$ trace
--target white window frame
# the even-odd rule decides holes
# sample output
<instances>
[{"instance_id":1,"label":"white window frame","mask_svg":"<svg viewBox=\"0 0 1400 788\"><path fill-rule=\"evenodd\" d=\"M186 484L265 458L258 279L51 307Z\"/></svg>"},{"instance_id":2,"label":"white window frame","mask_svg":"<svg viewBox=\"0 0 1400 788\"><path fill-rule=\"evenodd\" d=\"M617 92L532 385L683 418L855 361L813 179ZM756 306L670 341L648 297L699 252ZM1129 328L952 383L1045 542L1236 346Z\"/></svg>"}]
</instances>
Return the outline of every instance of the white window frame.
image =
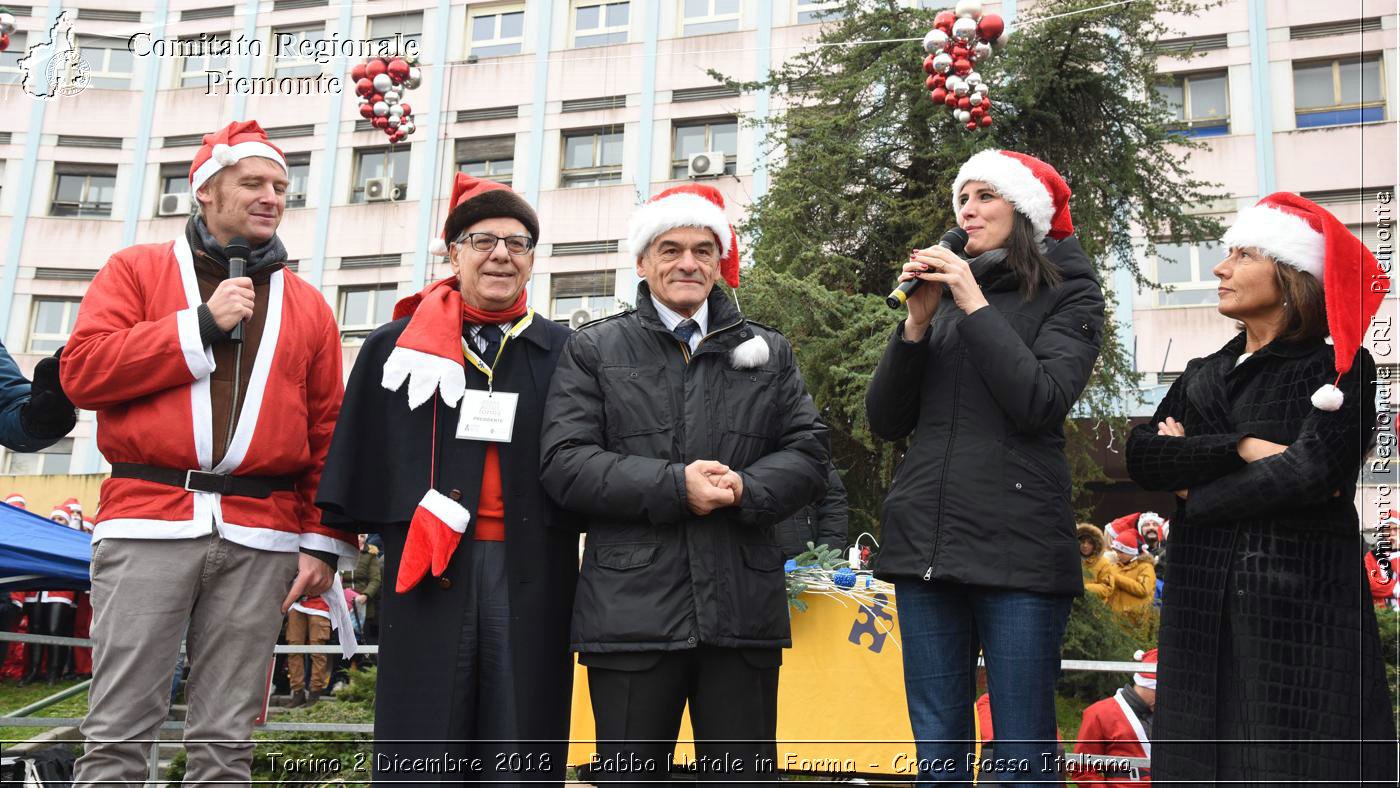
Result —
<instances>
[{"instance_id":1,"label":"white window frame","mask_svg":"<svg viewBox=\"0 0 1400 788\"><path fill-rule=\"evenodd\" d=\"M483 178L507 185L513 185L514 165L514 158L509 159L468 159L455 162L457 172L466 172L465 167L472 164L486 164L485 171L481 173L470 173L474 177ZM511 169L506 172L497 172L494 166L507 161L511 162Z\"/></svg>"},{"instance_id":2,"label":"white window frame","mask_svg":"<svg viewBox=\"0 0 1400 788\"><path fill-rule=\"evenodd\" d=\"M558 287L557 279L570 277L574 272L552 274L551 278L549 307L552 320L567 325L573 309L583 308L590 311L593 320L618 312L618 303L615 292L595 293L579 296L562 296L568 299L580 299L580 303L562 314L556 305L561 298L556 294ZM594 275L598 271L576 272L577 274ZM615 288L616 274L614 270L611 280Z\"/></svg>"},{"instance_id":3,"label":"white window frame","mask_svg":"<svg viewBox=\"0 0 1400 788\"><path fill-rule=\"evenodd\" d=\"M99 39L79 37L75 43L79 52L79 57L68 61L67 73L63 80L63 84L71 84L77 74L76 68L79 60L87 65L87 85L94 89L130 90L135 68L135 56L128 52L132 65L130 71L118 72L110 70L113 52L124 51L124 44L116 39ZM94 62L81 51L84 49L98 49L104 52L101 63ZM113 79L124 80L126 84L119 86L106 86L97 84L99 79Z\"/></svg>"},{"instance_id":4,"label":"white window frame","mask_svg":"<svg viewBox=\"0 0 1400 788\"><path fill-rule=\"evenodd\" d=\"M407 146L381 146L377 145L352 149L353 179L351 185L350 203L358 204L367 202L364 197L366 176L363 172L364 156L371 154L387 156L396 153L402 153L408 157L404 173L394 171L392 176L396 187L400 188L401 195L398 200L406 199L408 183L408 170L411 166L411 149Z\"/></svg>"},{"instance_id":5,"label":"white window frame","mask_svg":"<svg viewBox=\"0 0 1400 788\"><path fill-rule=\"evenodd\" d=\"M702 151L714 151L712 126L732 123L735 127L735 152L725 152L725 175L737 175L737 155L739 123L736 116L719 117L684 119L672 119L671 146L672 154L670 179L674 180L687 178L686 174L675 175L677 168L688 167L688 159L678 158L676 153L677 143L677 133L680 129L701 127L705 129L705 144ZM735 172L730 172L731 167Z\"/></svg>"},{"instance_id":6,"label":"white window frame","mask_svg":"<svg viewBox=\"0 0 1400 788\"><path fill-rule=\"evenodd\" d=\"M525 7L522 3L508 5L482 6L471 6L468 15L466 35L467 55L476 55L480 58L495 57L506 57L520 54L524 48L524 30L523 17L521 35L517 37L500 37L501 17L508 14L516 13L525 14ZM475 29L476 19L482 17L496 17L495 30L497 37L478 41L472 38ZM511 53L502 53L482 54L477 50L488 48L505 46L516 45L516 51Z\"/></svg>"},{"instance_id":7,"label":"white window frame","mask_svg":"<svg viewBox=\"0 0 1400 788\"><path fill-rule=\"evenodd\" d=\"M1219 285L1219 280L1210 273L1211 269L1224 257L1225 251L1218 241L1199 241L1174 244L1168 238L1156 241L1157 251L1153 258L1153 274L1157 284L1171 288L1173 293L1154 288L1152 292L1154 305L1160 307L1195 307L1214 306L1219 302L1215 292ZM1164 282L1161 276L1162 246L1185 245L1192 278L1184 281ZM1208 292L1208 298L1203 301L1183 303L1173 303L1169 300L1176 292ZM1205 260L1203 268L1201 249L1202 245L1214 245L1213 253L1219 253L1219 258L1213 260Z\"/></svg>"},{"instance_id":8,"label":"white window frame","mask_svg":"<svg viewBox=\"0 0 1400 788\"><path fill-rule=\"evenodd\" d=\"M376 36L373 31L374 23L378 20L417 18L418 29L416 33L396 31L401 33L399 40L405 43L411 40L417 42L415 49L421 58L423 51L423 11L408 11L401 13L387 13L367 17L365 39L374 42L374 52L378 53L378 44L379 40L390 41L395 41L394 35L382 36ZM394 53L402 55L407 53L400 51Z\"/></svg>"},{"instance_id":9,"label":"white window frame","mask_svg":"<svg viewBox=\"0 0 1400 788\"><path fill-rule=\"evenodd\" d=\"M1182 93L1182 117L1173 123L1182 128L1213 127L1221 125L1230 126L1232 113L1229 76L1227 68L1215 70L1185 73L1171 75L1171 82L1180 86ZM1198 117L1194 114L1191 96L1191 84L1193 80L1201 80L1211 78L1223 78L1225 82L1225 114L1221 116Z\"/></svg>"},{"instance_id":10,"label":"white window frame","mask_svg":"<svg viewBox=\"0 0 1400 788\"><path fill-rule=\"evenodd\" d=\"M621 45L629 42L632 19L630 0L572 0L569 11L570 48L591 48L601 46ZM579 9L596 6L599 10L599 27L581 34L587 36L598 36L613 35L619 32L623 34L623 39L619 41L579 46L578 39L581 33L576 27ZM625 25L610 27L606 26L607 5L623 4L628 6L628 21Z\"/></svg>"},{"instance_id":11,"label":"white window frame","mask_svg":"<svg viewBox=\"0 0 1400 788\"><path fill-rule=\"evenodd\" d=\"M710 35L736 31L740 28L743 5L741 0L739 10L732 13L715 13L715 6L717 0L706 0L710 11L703 16L693 17L685 15L686 0L677 0L677 35L684 37L695 35ZM686 28L692 25L709 24L734 21L734 26L732 30L722 30L703 32L687 33Z\"/></svg>"},{"instance_id":12,"label":"white window frame","mask_svg":"<svg viewBox=\"0 0 1400 788\"><path fill-rule=\"evenodd\" d=\"M279 40L281 35L302 34L298 40L307 40L304 34L319 32L323 38L327 35L325 23L301 24L272 28L269 50L269 77L312 77L324 72L325 66L317 62L314 57L303 57L299 55L288 57L279 56ZM314 67L315 71L308 73L281 73L283 69L292 70L305 68Z\"/></svg>"},{"instance_id":13,"label":"white window frame","mask_svg":"<svg viewBox=\"0 0 1400 788\"><path fill-rule=\"evenodd\" d=\"M197 87L205 85L208 79L206 71L226 70L229 66L229 55L214 55L206 53L201 55L177 57L175 81L174 87L179 88ZM229 35L219 35L213 40L205 42L206 48L217 47L221 42L230 40ZM196 43L201 39L195 38L181 40ZM214 65L214 59L222 60L222 65ZM199 64L197 68L192 67L192 63Z\"/></svg>"},{"instance_id":14,"label":"white window frame","mask_svg":"<svg viewBox=\"0 0 1400 788\"><path fill-rule=\"evenodd\" d=\"M288 188L285 194L286 203L284 207L293 209L306 207L311 175L310 173L311 153L286 153L288 168ZM292 191L291 167L302 166L307 167L306 182L303 186L307 191L297 192ZM299 195L302 201L300 205L292 205L293 195Z\"/></svg>"},{"instance_id":15,"label":"white window frame","mask_svg":"<svg viewBox=\"0 0 1400 788\"><path fill-rule=\"evenodd\" d=\"M1368 52L1358 56L1353 55L1319 59L1294 61L1292 65L1295 70L1299 66L1309 67L1329 63L1331 68L1334 104L1305 107L1298 106L1295 95L1294 110L1295 115L1329 112L1351 109L1367 109L1386 106L1387 89L1387 73L1385 60L1381 53ZM1362 101L1350 103L1342 103L1343 99L1341 81L1341 63L1354 61L1362 63L1375 62L1378 72L1378 98L1369 102L1364 100L1364 94L1361 90L1364 80L1358 87Z\"/></svg>"},{"instance_id":16,"label":"white window frame","mask_svg":"<svg viewBox=\"0 0 1400 788\"><path fill-rule=\"evenodd\" d=\"M365 285L347 285L339 288L337 303L337 323L343 343L360 342L381 324L348 324L344 322L346 306L349 295L367 292L373 294L369 311L371 317L378 311L379 299L387 297L392 305L397 299L397 285L393 283L377 283Z\"/></svg>"},{"instance_id":17,"label":"white window frame","mask_svg":"<svg viewBox=\"0 0 1400 788\"><path fill-rule=\"evenodd\" d=\"M76 321L81 299L63 297L35 296L32 300L25 347L27 353L48 355L68 341L73 325ZM42 334L37 331L37 319L41 305L54 303L63 304L63 324L69 326L69 331L58 334ZM50 348L34 348L35 341L48 342L58 342L57 346Z\"/></svg>"},{"instance_id":18,"label":"white window frame","mask_svg":"<svg viewBox=\"0 0 1400 788\"><path fill-rule=\"evenodd\" d=\"M0 57L15 60L15 65L11 66L0 64L0 85L7 84L21 84L23 73L18 64L18 59L24 57L27 50L27 41L28 31L16 30L11 36L10 46L4 53L0 53ZM12 79L9 75L13 75Z\"/></svg>"},{"instance_id":19,"label":"white window frame","mask_svg":"<svg viewBox=\"0 0 1400 788\"><path fill-rule=\"evenodd\" d=\"M560 139L560 169L559 184L561 188L582 188L605 185L621 182L625 151L617 164L603 164L599 162L602 148L601 137L610 134L622 135L625 146L625 132L622 126L592 128L563 130ZM589 167L567 169L563 166L566 161L566 152L569 139L592 135L594 139L593 165Z\"/></svg>"},{"instance_id":20,"label":"white window frame","mask_svg":"<svg viewBox=\"0 0 1400 788\"><path fill-rule=\"evenodd\" d=\"M804 15L813 12L835 9L841 6L841 0L795 0L793 7L793 24L813 24L833 21L840 17L828 17L821 19L803 19Z\"/></svg>"},{"instance_id":21,"label":"white window frame","mask_svg":"<svg viewBox=\"0 0 1400 788\"><path fill-rule=\"evenodd\" d=\"M5 451L4 464L4 470L0 474L9 476L24 475L63 475L71 473L73 452L76 442L73 437L64 437L49 446L35 452L25 453L10 451ZM38 474L20 473L15 470L15 461L17 457L21 458L21 462L26 464L37 461ZM66 468L46 469L46 458L51 456L64 456L68 458ZM20 471L27 470L21 467Z\"/></svg>"},{"instance_id":22,"label":"white window frame","mask_svg":"<svg viewBox=\"0 0 1400 788\"><path fill-rule=\"evenodd\" d=\"M79 201L79 212L73 215L55 214L52 209L57 202L59 181L62 176L85 177L83 191L85 198L91 185L89 180L94 177L113 178L113 197L115 201L116 169L101 166L79 165L64 165L56 166L53 173L48 215L59 218L111 218L115 203L110 203L106 213L82 213L81 206L92 201L84 199Z\"/></svg>"}]
</instances>

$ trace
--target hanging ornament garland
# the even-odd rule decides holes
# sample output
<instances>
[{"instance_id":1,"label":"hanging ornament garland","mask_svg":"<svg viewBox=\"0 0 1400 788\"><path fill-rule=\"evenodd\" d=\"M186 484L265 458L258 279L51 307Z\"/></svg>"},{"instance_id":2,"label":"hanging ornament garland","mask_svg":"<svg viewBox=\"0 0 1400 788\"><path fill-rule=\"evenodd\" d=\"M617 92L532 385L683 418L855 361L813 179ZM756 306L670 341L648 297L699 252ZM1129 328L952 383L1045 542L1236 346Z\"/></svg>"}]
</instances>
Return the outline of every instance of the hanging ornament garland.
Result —
<instances>
[{"instance_id":1,"label":"hanging ornament garland","mask_svg":"<svg viewBox=\"0 0 1400 788\"><path fill-rule=\"evenodd\" d=\"M934 27L924 36L923 45L927 55L922 66L928 75L925 83L933 102L947 106L958 121L970 131L991 126L993 121L989 86L975 69L990 59L995 49L1004 45L1009 35L1001 16L991 13L983 14L981 0L959 0L954 8L941 11L935 16Z\"/></svg>"},{"instance_id":2,"label":"hanging ornament garland","mask_svg":"<svg viewBox=\"0 0 1400 788\"><path fill-rule=\"evenodd\" d=\"M0 6L0 52L6 51L10 44L10 37L16 28L15 16L5 6Z\"/></svg>"},{"instance_id":3,"label":"hanging ornament garland","mask_svg":"<svg viewBox=\"0 0 1400 788\"><path fill-rule=\"evenodd\" d=\"M412 107L403 99L406 92L421 85L421 70L417 63L417 55L411 55L374 57L353 67L350 74L358 96L358 106L361 116L386 133L391 144L404 140L416 130Z\"/></svg>"}]
</instances>

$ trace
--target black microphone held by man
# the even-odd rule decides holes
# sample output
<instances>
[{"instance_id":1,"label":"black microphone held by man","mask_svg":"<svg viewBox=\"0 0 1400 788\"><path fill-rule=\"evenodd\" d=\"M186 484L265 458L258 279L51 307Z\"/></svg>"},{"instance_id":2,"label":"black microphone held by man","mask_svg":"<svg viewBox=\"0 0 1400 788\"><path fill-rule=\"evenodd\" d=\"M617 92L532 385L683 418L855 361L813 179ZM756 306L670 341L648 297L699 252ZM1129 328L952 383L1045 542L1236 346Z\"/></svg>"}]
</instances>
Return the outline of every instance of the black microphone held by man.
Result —
<instances>
[{"instance_id":1,"label":"black microphone held by man","mask_svg":"<svg viewBox=\"0 0 1400 788\"><path fill-rule=\"evenodd\" d=\"M224 252L228 262L229 278L243 278L246 274L247 259L251 254L251 249L246 239L241 236L234 236L226 246ZM229 341L240 344L243 340L244 321L240 321L229 331Z\"/></svg>"}]
</instances>

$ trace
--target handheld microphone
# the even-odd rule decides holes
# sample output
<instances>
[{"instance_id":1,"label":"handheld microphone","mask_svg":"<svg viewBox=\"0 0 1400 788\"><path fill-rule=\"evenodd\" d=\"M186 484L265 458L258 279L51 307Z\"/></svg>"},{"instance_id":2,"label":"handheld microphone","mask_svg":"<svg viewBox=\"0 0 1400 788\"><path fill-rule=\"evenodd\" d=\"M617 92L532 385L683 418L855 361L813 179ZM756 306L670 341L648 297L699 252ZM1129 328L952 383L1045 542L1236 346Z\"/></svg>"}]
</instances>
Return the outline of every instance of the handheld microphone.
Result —
<instances>
[{"instance_id":1,"label":"handheld microphone","mask_svg":"<svg viewBox=\"0 0 1400 788\"><path fill-rule=\"evenodd\" d=\"M906 303L909 297L920 285L924 284L924 280L915 278L901 283L886 299L886 304L892 309L898 309ZM954 227L946 232L939 241L937 245L941 246L958 255L962 254L968 239L966 231L959 227Z\"/></svg>"},{"instance_id":2,"label":"handheld microphone","mask_svg":"<svg viewBox=\"0 0 1400 788\"><path fill-rule=\"evenodd\" d=\"M224 253L229 265L229 278L240 278L245 276L247 260L251 253L247 240L241 236L236 236L225 246ZM229 341L239 343L243 342L243 322L241 321L234 326L229 335Z\"/></svg>"}]
</instances>

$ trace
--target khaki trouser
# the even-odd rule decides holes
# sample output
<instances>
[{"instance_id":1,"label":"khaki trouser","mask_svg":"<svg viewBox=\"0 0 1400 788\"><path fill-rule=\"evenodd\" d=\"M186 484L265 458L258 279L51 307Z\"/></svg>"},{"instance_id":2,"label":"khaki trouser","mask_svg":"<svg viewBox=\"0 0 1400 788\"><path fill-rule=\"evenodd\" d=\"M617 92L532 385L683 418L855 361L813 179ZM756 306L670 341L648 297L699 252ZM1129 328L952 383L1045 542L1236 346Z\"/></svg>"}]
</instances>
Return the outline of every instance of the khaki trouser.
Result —
<instances>
[{"instance_id":1,"label":"khaki trouser","mask_svg":"<svg viewBox=\"0 0 1400 788\"><path fill-rule=\"evenodd\" d=\"M170 689L182 632L186 637L191 669L186 691L188 706L184 739L188 756L185 783L249 783L252 753L251 728L261 709L281 616L280 606L298 571L298 554L262 551L227 542L216 534L195 539L168 540L102 539L94 545L92 562L93 648L94 669L89 711L80 729L86 740L85 754L76 763L75 786L143 783L147 777L149 748L168 712Z\"/></svg>"},{"instance_id":2,"label":"khaki trouser","mask_svg":"<svg viewBox=\"0 0 1400 788\"><path fill-rule=\"evenodd\" d=\"M331 627L329 619L293 609L288 611L286 627L286 642L290 645L325 645L330 641ZM319 693L323 692L329 684L329 654L286 654L290 691L295 692L307 689L305 681L305 656L311 656L311 691Z\"/></svg>"}]
</instances>

